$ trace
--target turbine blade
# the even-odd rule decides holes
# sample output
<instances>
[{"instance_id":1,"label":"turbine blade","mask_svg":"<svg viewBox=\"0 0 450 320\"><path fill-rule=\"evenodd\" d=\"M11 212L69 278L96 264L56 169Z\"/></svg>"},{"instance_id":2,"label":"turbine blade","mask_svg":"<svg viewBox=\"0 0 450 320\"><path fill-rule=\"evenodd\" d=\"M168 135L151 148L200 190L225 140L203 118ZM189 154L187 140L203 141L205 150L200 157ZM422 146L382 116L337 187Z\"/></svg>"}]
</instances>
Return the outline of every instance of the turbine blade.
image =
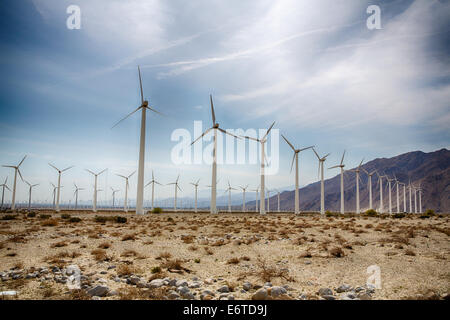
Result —
<instances>
[{"instance_id":1,"label":"turbine blade","mask_svg":"<svg viewBox=\"0 0 450 320\"><path fill-rule=\"evenodd\" d=\"M7 165L2 165L2 167L15 168L17 168L15 166Z\"/></svg>"},{"instance_id":2,"label":"turbine blade","mask_svg":"<svg viewBox=\"0 0 450 320\"><path fill-rule=\"evenodd\" d=\"M238 139L239 139L241 138L237 136L233 134L232 134L221 128L218 128L218 130L224 133L234 137Z\"/></svg>"},{"instance_id":3,"label":"turbine blade","mask_svg":"<svg viewBox=\"0 0 450 320\"><path fill-rule=\"evenodd\" d=\"M156 110L149 106L145 107L148 109L149 109L149 110L154 112L162 116L166 116L164 114Z\"/></svg>"},{"instance_id":4,"label":"turbine blade","mask_svg":"<svg viewBox=\"0 0 450 320\"><path fill-rule=\"evenodd\" d=\"M86 171L94 175L95 177L96 174L88 169L85 169Z\"/></svg>"},{"instance_id":5,"label":"turbine blade","mask_svg":"<svg viewBox=\"0 0 450 320\"><path fill-rule=\"evenodd\" d=\"M344 150L342 158L340 164L342 165L344 159L345 153L347 151Z\"/></svg>"},{"instance_id":6,"label":"turbine blade","mask_svg":"<svg viewBox=\"0 0 450 320\"><path fill-rule=\"evenodd\" d=\"M197 141L207 134L208 132L212 130L212 128L207 129L201 136L200 136L191 143L191 145L192 145Z\"/></svg>"},{"instance_id":7,"label":"turbine blade","mask_svg":"<svg viewBox=\"0 0 450 320\"><path fill-rule=\"evenodd\" d=\"M259 139L247 136L243 136L244 138L256 141L256 142L260 142L260 140Z\"/></svg>"},{"instance_id":8,"label":"turbine blade","mask_svg":"<svg viewBox=\"0 0 450 320\"><path fill-rule=\"evenodd\" d=\"M10 191L11 191L8 186L4 185L4 187Z\"/></svg>"},{"instance_id":9,"label":"turbine blade","mask_svg":"<svg viewBox=\"0 0 450 320\"><path fill-rule=\"evenodd\" d=\"M139 79L140 85L141 101L142 106L144 102L143 91L142 82L140 70L140 67L138 66Z\"/></svg>"},{"instance_id":10,"label":"turbine blade","mask_svg":"<svg viewBox=\"0 0 450 320\"><path fill-rule=\"evenodd\" d=\"M55 166L50 163L48 163L49 165L59 172L59 169L55 167Z\"/></svg>"},{"instance_id":11,"label":"turbine blade","mask_svg":"<svg viewBox=\"0 0 450 320\"><path fill-rule=\"evenodd\" d=\"M322 158L325 159L331 154L329 153Z\"/></svg>"},{"instance_id":12,"label":"turbine blade","mask_svg":"<svg viewBox=\"0 0 450 320\"><path fill-rule=\"evenodd\" d=\"M24 161L27 156L26 154L24 157L18 165L19 168L20 166Z\"/></svg>"},{"instance_id":13,"label":"turbine blade","mask_svg":"<svg viewBox=\"0 0 450 320\"><path fill-rule=\"evenodd\" d=\"M341 165L338 165L328 168L329 169L339 168L340 166Z\"/></svg>"},{"instance_id":14,"label":"turbine blade","mask_svg":"<svg viewBox=\"0 0 450 320\"><path fill-rule=\"evenodd\" d=\"M127 179L127 177L119 174L116 174L117 176Z\"/></svg>"},{"instance_id":15,"label":"turbine blade","mask_svg":"<svg viewBox=\"0 0 450 320\"><path fill-rule=\"evenodd\" d=\"M216 122L215 114L214 110L213 103L212 95L210 93L210 98L211 112L212 116L213 126L215 126Z\"/></svg>"},{"instance_id":16,"label":"turbine blade","mask_svg":"<svg viewBox=\"0 0 450 320\"><path fill-rule=\"evenodd\" d=\"M267 131L262 140L264 140L268 135L275 123L275 121L274 121Z\"/></svg>"},{"instance_id":17,"label":"turbine blade","mask_svg":"<svg viewBox=\"0 0 450 320\"><path fill-rule=\"evenodd\" d=\"M290 172L292 172L292 170L295 158L296 153L294 152L291 164Z\"/></svg>"},{"instance_id":18,"label":"turbine blade","mask_svg":"<svg viewBox=\"0 0 450 320\"><path fill-rule=\"evenodd\" d=\"M23 177L22 176L21 172L19 168L17 168L17 170L22 181L24 181Z\"/></svg>"},{"instance_id":19,"label":"turbine blade","mask_svg":"<svg viewBox=\"0 0 450 320\"><path fill-rule=\"evenodd\" d=\"M141 106L139 107L120 120L110 128L112 129L118 125L120 123L125 120L140 109L141 107Z\"/></svg>"},{"instance_id":20,"label":"turbine blade","mask_svg":"<svg viewBox=\"0 0 450 320\"><path fill-rule=\"evenodd\" d=\"M128 177L129 179L133 174L134 176L134 174L136 171L132 172Z\"/></svg>"},{"instance_id":21,"label":"turbine blade","mask_svg":"<svg viewBox=\"0 0 450 320\"><path fill-rule=\"evenodd\" d=\"M283 138L294 151L296 151L294 147L287 139L283 134L281 134Z\"/></svg>"},{"instance_id":22,"label":"turbine blade","mask_svg":"<svg viewBox=\"0 0 450 320\"><path fill-rule=\"evenodd\" d=\"M66 171L74 167L75 166L71 166L67 168L66 168L61 171L62 172Z\"/></svg>"},{"instance_id":23,"label":"turbine blade","mask_svg":"<svg viewBox=\"0 0 450 320\"><path fill-rule=\"evenodd\" d=\"M317 153L314 148L312 148L316 156L319 160L321 159L319 155Z\"/></svg>"},{"instance_id":24,"label":"turbine blade","mask_svg":"<svg viewBox=\"0 0 450 320\"><path fill-rule=\"evenodd\" d=\"M299 150L299 152L301 152L308 149L315 147L313 146L308 146L310 147L306 147Z\"/></svg>"},{"instance_id":25,"label":"turbine blade","mask_svg":"<svg viewBox=\"0 0 450 320\"><path fill-rule=\"evenodd\" d=\"M363 158L360 163L358 167L362 167L361 166L364 160L364 158Z\"/></svg>"},{"instance_id":26,"label":"turbine blade","mask_svg":"<svg viewBox=\"0 0 450 320\"><path fill-rule=\"evenodd\" d=\"M107 168L103 170L96 175L99 175L106 171L107 169Z\"/></svg>"}]
</instances>

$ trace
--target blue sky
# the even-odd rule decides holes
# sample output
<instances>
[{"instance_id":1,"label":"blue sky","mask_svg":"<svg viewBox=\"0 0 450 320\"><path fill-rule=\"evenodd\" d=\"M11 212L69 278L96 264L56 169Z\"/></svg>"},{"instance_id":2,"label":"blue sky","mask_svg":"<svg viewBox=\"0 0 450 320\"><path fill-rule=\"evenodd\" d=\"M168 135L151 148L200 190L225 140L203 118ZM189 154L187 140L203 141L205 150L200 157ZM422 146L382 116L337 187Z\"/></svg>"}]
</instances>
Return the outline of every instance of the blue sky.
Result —
<instances>
[{"instance_id":1,"label":"blue sky","mask_svg":"<svg viewBox=\"0 0 450 320\"><path fill-rule=\"evenodd\" d=\"M136 114L112 130L113 124L140 105L137 65L141 65L145 95L151 105L166 116L150 114L147 119L146 182L150 179L152 168L162 183L170 183L181 173L182 196L190 196L194 190L188 183L200 178L203 186L210 183L210 165L174 165L169 157L175 144L170 138L174 129L185 128L193 134L194 120L202 120L204 128L211 123L208 94L213 94L218 122L226 129L263 129L276 120L276 128L298 146L316 145L320 154L331 152L329 167L339 161L343 150L347 150L347 167L354 167L363 157L367 160L418 150L427 152L449 146L450 105L449 21L450 4L445 1L285 1L119 1L7 0L1 2L0 39L0 164L16 164L27 153L22 170L25 180L42 184L34 191L34 199L43 201L51 199L50 181L56 183L56 171L48 166L48 161L59 167L76 166L63 175L62 201L72 200L74 182L88 189L79 195L82 200L91 200L93 179L84 169L99 171L108 167L108 173L100 178L100 186L123 189L124 182L114 174L128 174L137 169L140 115ZM219 167L220 187L229 179L233 185L259 185L259 165L225 165ZM290 172L291 150L280 139L280 171L266 179L270 189L293 185L293 176ZM301 154L301 185L317 181L317 162L312 152ZM81 7L81 30L66 29L67 8L71 3ZM366 7L377 3L381 9L381 30L368 30ZM18 200L27 198L26 184L18 182ZM173 187L164 187L157 190L158 197L172 196ZM0 167L0 178L12 180L12 170ZM131 180L130 196L134 199L137 179L135 175ZM326 177L332 177L339 172L326 169ZM100 195L101 200L112 198L109 191Z\"/></svg>"}]
</instances>

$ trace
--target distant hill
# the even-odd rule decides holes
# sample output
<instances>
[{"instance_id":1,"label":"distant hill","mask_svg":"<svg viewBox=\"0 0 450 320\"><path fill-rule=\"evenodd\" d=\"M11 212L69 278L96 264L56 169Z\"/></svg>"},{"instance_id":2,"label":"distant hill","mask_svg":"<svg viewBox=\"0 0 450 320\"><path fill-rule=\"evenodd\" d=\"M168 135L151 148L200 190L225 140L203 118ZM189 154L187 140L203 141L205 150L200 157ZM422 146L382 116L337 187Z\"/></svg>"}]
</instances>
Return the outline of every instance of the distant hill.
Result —
<instances>
[{"instance_id":1,"label":"distant hill","mask_svg":"<svg viewBox=\"0 0 450 320\"><path fill-rule=\"evenodd\" d=\"M361 166L369 172L377 170L381 173L385 173L391 177L395 174L399 181L409 183L409 179L417 187L421 182L422 191L422 210L433 209L437 212L450 212L450 150L442 149L434 152L426 153L419 151L410 152L390 158L378 158L366 163ZM300 189L300 210L305 211L320 211L320 183L316 182ZM332 178L325 180L325 210L340 211L340 174ZM345 211L356 211L356 188L355 173L351 171L345 171L344 177ZM368 176L361 171L360 194L360 202L361 210L367 210L369 205ZM280 196L280 210L293 210L294 204L294 191L284 191ZM379 188L378 179L375 173L372 178L373 205L375 209L379 207ZM384 178L383 185L383 199L385 211L388 207L388 195L386 187L387 183ZM270 211L277 211L277 195L270 197ZM396 189L392 188L392 206L396 208ZM403 212L403 186L400 186L400 207ZM247 208L255 207L255 201L247 202ZM407 204L409 208L409 196L407 192ZM414 205L414 194L413 196L413 207Z\"/></svg>"}]
</instances>

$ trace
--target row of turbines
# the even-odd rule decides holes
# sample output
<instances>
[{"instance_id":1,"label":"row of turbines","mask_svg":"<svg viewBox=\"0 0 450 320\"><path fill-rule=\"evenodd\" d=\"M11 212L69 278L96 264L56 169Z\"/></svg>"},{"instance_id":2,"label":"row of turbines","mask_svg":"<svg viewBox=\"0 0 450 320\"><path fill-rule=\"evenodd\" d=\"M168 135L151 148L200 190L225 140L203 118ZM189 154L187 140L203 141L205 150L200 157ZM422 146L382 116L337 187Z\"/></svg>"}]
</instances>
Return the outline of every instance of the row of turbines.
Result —
<instances>
[{"instance_id":1,"label":"row of turbines","mask_svg":"<svg viewBox=\"0 0 450 320\"><path fill-rule=\"evenodd\" d=\"M216 202L217 192L217 137L218 131L238 139L246 139L258 142L261 148L260 167L260 184L254 191L258 200L258 191L260 196L259 203L259 214L266 214L265 196L270 197L270 191L265 189L265 146L269 134L275 123L274 121L261 139L247 136L237 136L222 129L216 120L212 95L210 95L210 101L212 121L212 127L208 128L196 139L191 143L193 144L200 140L209 132L213 131L213 144L212 181L209 186L211 190L210 207L210 213L214 214L218 213ZM136 209L136 214L144 214L144 187L152 184L152 209L154 202L154 192L155 184L161 184L155 180L152 171L152 180L144 186L145 139L146 129L146 110L160 114L144 98L140 67L138 71L141 100L141 105L114 125L112 129L136 112L141 110L140 147L139 152ZM319 171L321 187L320 213L325 214L324 187L324 163L330 154L320 157L313 146L302 148L296 148L286 137L281 135L294 152L291 165L291 171L295 161L295 189L294 210L296 214L300 213L299 196L299 153L312 148L319 162ZM374 173L378 175L380 186L380 212L384 212L383 203L383 178L387 179L389 186L389 213L392 213L391 192L391 184L394 180L397 187L397 211L400 211L398 186L403 184L395 178L391 179L386 175L380 175L376 171L369 174L369 208L372 209L372 189L371 178ZM72 168L73 166L61 170L49 163L58 173L58 179L57 186L53 185L53 191L54 207L56 211L60 211L60 203L61 177L62 173ZM12 194L11 209L15 210L15 198L17 179L17 173L23 179L20 168L26 157L16 166L8 165L4 166L15 170ZM340 168L341 172L340 180L341 188L341 213L344 213L344 162L345 150L339 165L334 166L328 169ZM96 173L90 170L85 170L94 176L94 188L92 206L92 211L97 212L97 193L102 190L97 188L97 178L108 169L105 169ZM356 175L356 212L360 214L359 191L360 172L362 161L355 171ZM129 179L135 172L127 176L118 175L125 179L125 189L124 211L128 212L128 197ZM416 191L419 191L419 212L421 212L421 187L415 188L409 183L410 203L410 212L412 212L411 205L411 191L414 190L414 196L416 200ZM174 209L177 210L177 193L180 189L178 176L177 180L169 185L174 185ZM235 190L228 182L228 210L231 211L231 190ZM78 192L84 189L75 185L75 208L77 208ZM31 184L25 181L29 186L29 208L31 204L31 197L32 189L38 184ZM2 208L4 199L4 191L9 189L5 181L2 185ZM195 211L197 211L197 195L198 181L194 184L195 190ZM404 211L406 211L406 184L404 184ZM243 191L243 210L245 213L245 192L247 187ZM113 193L113 205L115 201L115 195L119 190L112 189ZM256 201L255 208L258 213L258 201ZM417 212L417 200L415 202L415 212ZM269 208L269 199L267 199L267 208ZM278 193L278 209L279 205L279 191Z\"/></svg>"}]
</instances>

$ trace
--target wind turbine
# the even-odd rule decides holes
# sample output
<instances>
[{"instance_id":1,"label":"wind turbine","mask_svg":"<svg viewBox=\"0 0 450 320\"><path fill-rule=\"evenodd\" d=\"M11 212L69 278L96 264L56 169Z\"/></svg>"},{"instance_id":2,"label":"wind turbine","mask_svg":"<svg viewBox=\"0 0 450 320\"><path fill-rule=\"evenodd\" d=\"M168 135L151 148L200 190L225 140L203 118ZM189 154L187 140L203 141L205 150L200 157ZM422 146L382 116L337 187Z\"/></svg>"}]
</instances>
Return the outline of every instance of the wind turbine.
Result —
<instances>
[{"instance_id":1,"label":"wind turbine","mask_svg":"<svg viewBox=\"0 0 450 320\"><path fill-rule=\"evenodd\" d=\"M79 188L74 182L75 190L74 194L75 196L75 210L77 209L78 197L79 191L84 190L84 188Z\"/></svg>"},{"instance_id":2,"label":"wind turbine","mask_svg":"<svg viewBox=\"0 0 450 320\"><path fill-rule=\"evenodd\" d=\"M108 169L105 169L96 174L96 173L87 169L85 170L90 173L95 177L94 181L94 185L93 202L93 212L97 212L97 179L99 175L100 175Z\"/></svg>"},{"instance_id":3,"label":"wind turbine","mask_svg":"<svg viewBox=\"0 0 450 320\"><path fill-rule=\"evenodd\" d=\"M341 173L340 178L341 200L340 206L341 208L341 214L344 214L344 169L345 165L343 163L344 158L345 154L345 149L342 158L340 164L329 168L330 169L336 168L340 168Z\"/></svg>"},{"instance_id":4,"label":"wind turbine","mask_svg":"<svg viewBox=\"0 0 450 320\"><path fill-rule=\"evenodd\" d=\"M395 185L394 185L396 188L396 201L397 209L397 213L400 213L400 206L399 189L399 185L400 183L396 177L394 173L394 177Z\"/></svg>"},{"instance_id":5,"label":"wind turbine","mask_svg":"<svg viewBox=\"0 0 450 320\"><path fill-rule=\"evenodd\" d=\"M243 191L243 204L242 208L243 212L246 212L245 201L245 196L246 190L248 187L248 185L246 185L246 187L239 186Z\"/></svg>"},{"instance_id":6,"label":"wind turbine","mask_svg":"<svg viewBox=\"0 0 450 320\"><path fill-rule=\"evenodd\" d=\"M372 200L372 175L376 173L377 171L375 170L370 173L366 170L363 168L361 168L368 176L369 195L369 209L373 209Z\"/></svg>"},{"instance_id":7,"label":"wind turbine","mask_svg":"<svg viewBox=\"0 0 450 320\"><path fill-rule=\"evenodd\" d=\"M228 212L232 213L231 212L231 190L236 190L235 188L231 187L229 180L228 183L228 188L224 191L227 192L228 190Z\"/></svg>"},{"instance_id":8,"label":"wind turbine","mask_svg":"<svg viewBox=\"0 0 450 320\"><path fill-rule=\"evenodd\" d=\"M270 212L270 194L271 190L267 189L266 194L267 192L267 212Z\"/></svg>"},{"instance_id":9,"label":"wind turbine","mask_svg":"<svg viewBox=\"0 0 450 320\"><path fill-rule=\"evenodd\" d=\"M64 172L72 168L73 166L68 167L62 170L59 169L50 163L48 163L49 165L55 169L58 173L58 184L56 200L56 206L55 211L58 212L60 211L59 205L60 199L60 188L61 176L62 172Z\"/></svg>"},{"instance_id":10,"label":"wind turbine","mask_svg":"<svg viewBox=\"0 0 450 320\"><path fill-rule=\"evenodd\" d=\"M315 154L318 159L319 163L318 172L318 177L320 172L321 186L321 211L320 211L322 215L325 214L324 197L324 163L326 160L326 158L331 154L329 153L321 158L315 150L316 149L312 148Z\"/></svg>"},{"instance_id":11,"label":"wind turbine","mask_svg":"<svg viewBox=\"0 0 450 320\"><path fill-rule=\"evenodd\" d=\"M399 184L403 185L404 189L403 187L403 206L405 214L407 212L406 197L406 183L399 182Z\"/></svg>"},{"instance_id":12,"label":"wind turbine","mask_svg":"<svg viewBox=\"0 0 450 320\"><path fill-rule=\"evenodd\" d=\"M422 207L421 194L422 192L421 183L419 183L419 187L417 188L419 196L419 213L422 213Z\"/></svg>"},{"instance_id":13,"label":"wind turbine","mask_svg":"<svg viewBox=\"0 0 450 320\"><path fill-rule=\"evenodd\" d=\"M7 185L6 182L7 184L8 176L5 180L5 182L1 185L0 186L1 188L2 186L2 199L0 208L3 208L4 200L4 198L5 188L10 191L11 191Z\"/></svg>"},{"instance_id":14,"label":"wind turbine","mask_svg":"<svg viewBox=\"0 0 450 320\"><path fill-rule=\"evenodd\" d=\"M277 193L277 198L278 202L277 211L280 212L280 193L278 189L276 189Z\"/></svg>"},{"instance_id":15,"label":"wind turbine","mask_svg":"<svg viewBox=\"0 0 450 320\"><path fill-rule=\"evenodd\" d=\"M412 186L414 190L414 213L417 213L417 189L414 185Z\"/></svg>"},{"instance_id":16,"label":"wind turbine","mask_svg":"<svg viewBox=\"0 0 450 320\"><path fill-rule=\"evenodd\" d=\"M217 213L216 200L217 180L216 182L217 172L217 130L223 133L227 134L236 138L239 138L232 134L221 128L220 129L219 123L216 123L215 114L214 110L213 103L212 95L210 95L210 100L212 119L213 126L202 133L199 137L190 144L192 145L206 135L209 131L213 130L214 135L214 139L213 144L214 142L213 155L212 172L211 195L211 200L210 211L213 215Z\"/></svg>"},{"instance_id":17,"label":"wind turbine","mask_svg":"<svg viewBox=\"0 0 450 320\"><path fill-rule=\"evenodd\" d=\"M269 128L264 136L260 139L247 136L244 136L244 138L253 140L259 142L261 145L261 180L260 187L261 185L260 200L260 214L265 214L265 198L264 200L265 194L265 185L264 187L265 180L264 176L265 160L265 152L264 150L268 135L275 123L274 121L271 126Z\"/></svg>"},{"instance_id":18,"label":"wind turbine","mask_svg":"<svg viewBox=\"0 0 450 320\"><path fill-rule=\"evenodd\" d=\"M296 215L300 213L299 208L299 168L298 161L299 153L303 151L314 147L315 146L305 147L307 148L295 149L295 148L287 139L283 134L282 136L283 138L286 142L292 149L294 152L291 165L291 172L295 160L296 165L295 174L295 207L294 211Z\"/></svg>"},{"instance_id":19,"label":"wind turbine","mask_svg":"<svg viewBox=\"0 0 450 320\"><path fill-rule=\"evenodd\" d=\"M177 209L177 190L180 189L178 190L182 191L178 184L179 179L180 175L179 174L175 182L174 183L170 183L166 185L174 185L175 190L174 195L174 210L176 213Z\"/></svg>"},{"instance_id":20,"label":"wind turbine","mask_svg":"<svg viewBox=\"0 0 450 320\"><path fill-rule=\"evenodd\" d=\"M152 179L149 183L144 186L144 188L151 184L152 184L152 195L151 208L153 211L154 207L154 189L155 183L159 185L162 185L154 179L154 174L152 169Z\"/></svg>"},{"instance_id":21,"label":"wind turbine","mask_svg":"<svg viewBox=\"0 0 450 320\"><path fill-rule=\"evenodd\" d=\"M31 200L32 188L39 185L40 184L36 184L32 185L27 181L23 181L29 186L29 196L28 211L32 210L31 209Z\"/></svg>"},{"instance_id":22,"label":"wind turbine","mask_svg":"<svg viewBox=\"0 0 450 320\"><path fill-rule=\"evenodd\" d=\"M2 166L5 167L12 168L15 170L14 177L13 187L12 196L11 210L15 210L15 199L16 189L17 173L19 173L19 175L23 182L23 179L19 168L24 161L27 156L24 156L24 157L17 166L5 165Z\"/></svg>"},{"instance_id":23,"label":"wind turbine","mask_svg":"<svg viewBox=\"0 0 450 320\"><path fill-rule=\"evenodd\" d=\"M250 190L253 191L256 193L255 209L255 212L258 212L258 198L259 186L255 189Z\"/></svg>"},{"instance_id":24,"label":"wind turbine","mask_svg":"<svg viewBox=\"0 0 450 320\"><path fill-rule=\"evenodd\" d=\"M409 191L409 205L410 213L413 213L412 206L412 188L410 179L409 178L409 183L408 187Z\"/></svg>"},{"instance_id":25,"label":"wind turbine","mask_svg":"<svg viewBox=\"0 0 450 320\"><path fill-rule=\"evenodd\" d=\"M120 175L118 174L116 175L125 179L125 191L124 208L124 212L128 212L128 194L129 182L129 178L137 171L133 171L130 175L126 176Z\"/></svg>"},{"instance_id":26,"label":"wind turbine","mask_svg":"<svg viewBox=\"0 0 450 320\"><path fill-rule=\"evenodd\" d=\"M197 182L193 183L192 182L190 183L194 186L195 190L195 207L194 212L197 213L197 202L198 188L200 179L198 179Z\"/></svg>"},{"instance_id":27,"label":"wind turbine","mask_svg":"<svg viewBox=\"0 0 450 320\"><path fill-rule=\"evenodd\" d=\"M381 180L385 177L384 175L382 176L379 175L377 171L378 181L379 179L380 197L380 203L379 212L382 213L384 212L383 199L383 180Z\"/></svg>"},{"instance_id":28,"label":"wind turbine","mask_svg":"<svg viewBox=\"0 0 450 320\"><path fill-rule=\"evenodd\" d=\"M360 212L360 205L359 190L360 172L361 166L364 160L363 158L362 160L357 168L350 171L354 171L356 174L356 214L359 214Z\"/></svg>"},{"instance_id":29,"label":"wind turbine","mask_svg":"<svg viewBox=\"0 0 450 320\"><path fill-rule=\"evenodd\" d=\"M56 205L56 190L59 188L57 187L52 183L50 182L53 187L53 208L55 211ZM63 188L63 186L60 186L60 188Z\"/></svg>"},{"instance_id":30,"label":"wind turbine","mask_svg":"<svg viewBox=\"0 0 450 320\"><path fill-rule=\"evenodd\" d=\"M395 180L394 179L390 179L389 176L385 175L387 176L385 176L388 182L389 198L389 213L392 214L392 209L391 188L391 182Z\"/></svg>"},{"instance_id":31,"label":"wind turbine","mask_svg":"<svg viewBox=\"0 0 450 320\"><path fill-rule=\"evenodd\" d=\"M112 206L114 210L115 207L115 194L121 190L116 189L118 190L116 190L111 187L112 193L112 197L113 201Z\"/></svg>"},{"instance_id":32,"label":"wind turbine","mask_svg":"<svg viewBox=\"0 0 450 320\"><path fill-rule=\"evenodd\" d=\"M139 65L138 70L140 87L141 101L141 105L136 109L125 117L116 123L112 128L113 128L139 110L142 110L141 117L140 142L139 156L138 171L137 196L136 201L136 214L144 214L143 201L144 197L143 193L144 189L144 175L145 153L145 145L146 123L146 111L147 109L156 113L162 114L148 105L148 101L144 99L142 83L141 75Z\"/></svg>"}]
</instances>

